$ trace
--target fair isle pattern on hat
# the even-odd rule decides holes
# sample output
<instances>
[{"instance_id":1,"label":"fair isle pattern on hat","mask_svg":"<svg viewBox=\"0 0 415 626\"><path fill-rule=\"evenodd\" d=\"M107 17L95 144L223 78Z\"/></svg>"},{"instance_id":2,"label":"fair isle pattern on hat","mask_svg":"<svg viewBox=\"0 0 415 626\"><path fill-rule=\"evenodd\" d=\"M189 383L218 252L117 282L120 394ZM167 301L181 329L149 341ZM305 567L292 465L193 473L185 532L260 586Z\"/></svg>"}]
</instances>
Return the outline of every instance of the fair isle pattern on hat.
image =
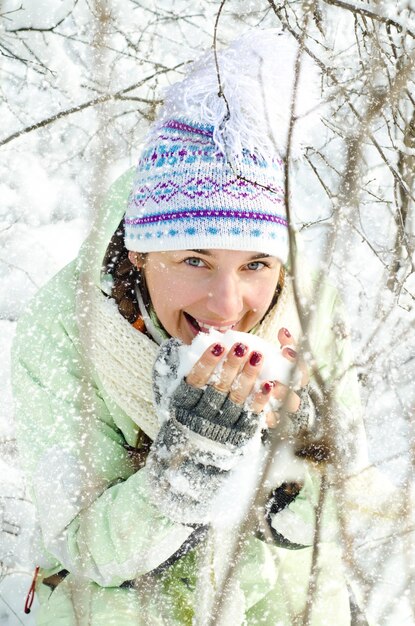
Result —
<instances>
[{"instance_id":1,"label":"fair isle pattern on hat","mask_svg":"<svg viewBox=\"0 0 415 626\"><path fill-rule=\"evenodd\" d=\"M284 198L284 162L278 158L267 160L246 150L232 160L232 167L213 139L213 126L180 119L172 119L166 121L152 133L139 161L125 219L126 245L128 249L141 252L205 248L214 248L259 251L277 256L285 263L288 255L288 237Z\"/></svg>"}]
</instances>

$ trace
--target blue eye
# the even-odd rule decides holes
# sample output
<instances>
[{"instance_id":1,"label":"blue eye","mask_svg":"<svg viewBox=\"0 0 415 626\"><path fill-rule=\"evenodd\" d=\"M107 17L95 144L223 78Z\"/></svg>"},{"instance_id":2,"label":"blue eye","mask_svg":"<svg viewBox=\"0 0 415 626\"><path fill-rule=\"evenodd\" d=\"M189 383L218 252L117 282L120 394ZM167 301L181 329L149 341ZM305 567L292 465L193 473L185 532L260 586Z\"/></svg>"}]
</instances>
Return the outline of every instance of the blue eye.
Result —
<instances>
[{"instance_id":1,"label":"blue eye","mask_svg":"<svg viewBox=\"0 0 415 626\"><path fill-rule=\"evenodd\" d=\"M184 263L192 267L200 267L204 266L204 264L203 260L197 257L190 257L185 259L184 258Z\"/></svg>"},{"instance_id":2,"label":"blue eye","mask_svg":"<svg viewBox=\"0 0 415 626\"><path fill-rule=\"evenodd\" d=\"M247 263L247 268L250 270L256 271L261 269L264 267L266 267L266 265L264 262L254 261L248 264Z\"/></svg>"}]
</instances>

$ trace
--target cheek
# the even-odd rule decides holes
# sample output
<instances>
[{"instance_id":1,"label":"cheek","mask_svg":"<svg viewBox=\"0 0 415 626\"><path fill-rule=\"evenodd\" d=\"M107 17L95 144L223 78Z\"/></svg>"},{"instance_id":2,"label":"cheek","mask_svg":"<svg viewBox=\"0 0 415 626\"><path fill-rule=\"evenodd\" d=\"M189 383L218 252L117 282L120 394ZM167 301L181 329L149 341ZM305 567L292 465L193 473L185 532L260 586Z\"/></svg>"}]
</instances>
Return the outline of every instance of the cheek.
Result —
<instances>
[{"instance_id":1,"label":"cheek","mask_svg":"<svg viewBox=\"0 0 415 626\"><path fill-rule=\"evenodd\" d=\"M269 304L274 296L276 289L277 289L278 277L273 280L258 280L253 287L252 291L257 301L260 305L264 306L268 303Z\"/></svg>"},{"instance_id":2,"label":"cheek","mask_svg":"<svg viewBox=\"0 0 415 626\"><path fill-rule=\"evenodd\" d=\"M179 275L174 272L167 271L149 271L146 277L148 289L153 307L157 315L161 322L166 328L177 321L177 317L181 310L193 302L194 298L194 290L190 284Z\"/></svg>"},{"instance_id":3,"label":"cheek","mask_svg":"<svg viewBox=\"0 0 415 626\"><path fill-rule=\"evenodd\" d=\"M277 286L277 279L274 281L259 281L254 285L252 287L250 294L251 308L259 313L265 313L268 309L271 303L275 293Z\"/></svg>"},{"instance_id":4,"label":"cheek","mask_svg":"<svg viewBox=\"0 0 415 626\"><path fill-rule=\"evenodd\" d=\"M145 277L147 286L152 304L157 314L164 308L168 306L167 299L169 292L167 288L168 281L168 277L164 271L151 268L145 270Z\"/></svg>"}]
</instances>

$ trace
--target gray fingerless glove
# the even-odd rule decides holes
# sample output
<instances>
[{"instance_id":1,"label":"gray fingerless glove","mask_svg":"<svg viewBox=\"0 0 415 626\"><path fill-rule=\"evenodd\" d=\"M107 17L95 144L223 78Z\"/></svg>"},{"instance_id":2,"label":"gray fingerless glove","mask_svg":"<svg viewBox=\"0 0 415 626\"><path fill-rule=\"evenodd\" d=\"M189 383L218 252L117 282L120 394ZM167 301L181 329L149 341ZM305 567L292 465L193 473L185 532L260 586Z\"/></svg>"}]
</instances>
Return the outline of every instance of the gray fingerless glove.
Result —
<instances>
[{"instance_id":1,"label":"gray fingerless glove","mask_svg":"<svg viewBox=\"0 0 415 626\"><path fill-rule=\"evenodd\" d=\"M253 436L257 429L259 418L258 414L248 411L232 402L227 395L210 386L203 389L195 388L189 385L183 379L180 383L171 400L171 411L178 422L202 436L226 445L230 444L238 447L244 445Z\"/></svg>"},{"instance_id":2,"label":"gray fingerless glove","mask_svg":"<svg viewBox=\"0 0 415 626\"><path fill-rule=\"evenodd\" d=\"M316 410L309 393L309 386L307 385L296 392L300 398L300 404L298 410L294 413L289 413L287 414L290 420L289 434L293 436L297 436L306 432L311 432L314 428L316 420Z\"/></svg>"},{"instance_id":3,"label":"gray fingerless glove","mask_svg":"<svg viewBox=\"0 0 415 626\"><path fill-rule=\"evenodd\" d=\"M174 419L195 433L221 444L239 447L247 443L257 430L260 415L247 410L243 406L237 405L230 400L227 394L221 392L210 386L203 389L192 387L182 380L175 390L170 399L166 398L166 388L165 377L176 378L179 363L178 350L181 341L175 339L170 339L161 346L160 350L153 369L153 386L156 407L162 420L167 418Z\"/></svg>"},{"instance_id":4,"label":"gray fingerless glove","mask_svg":"<svg viewBox=\"0 0 415 626\"><path fill-rule=\"evenodd\" d=\"M153 381L155 404L163 423L155 440L148 458L147 465L152 500L161 511L172 519L184 523L208 523L211 512L212 501L217 491L225 481L229 472L243 456L243 446L252 438L258 427L259 417L232 402L226 395L209 386L204 389L196 389L182 380L168 400L166 378L170 378L177 373L178 361L177 350L180 344L177 340L172 339L162 345L153 370Z\"/></svg>"}]
</instances>

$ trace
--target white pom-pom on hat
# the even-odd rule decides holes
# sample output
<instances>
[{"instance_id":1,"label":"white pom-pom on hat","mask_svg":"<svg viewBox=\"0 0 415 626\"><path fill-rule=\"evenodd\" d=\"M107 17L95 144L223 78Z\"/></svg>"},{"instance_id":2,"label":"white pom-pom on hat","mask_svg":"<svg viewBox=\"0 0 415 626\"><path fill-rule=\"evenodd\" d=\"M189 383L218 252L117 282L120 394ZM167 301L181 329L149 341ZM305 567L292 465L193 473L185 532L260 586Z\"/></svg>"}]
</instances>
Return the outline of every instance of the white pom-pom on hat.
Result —
<instances>
[{"instance_id":1,"label":"white pom-pom on hat","mask_svg":"<svg viewBox=\"0 0 415 626\"><path fill-rule=\"evenodd\" d=\"M234 41L226 48L218 51L217 55L221 85L225 98L220 96L216 64L213 50L206 52L201 58L189 65L186 77L168 88L164 95L164 105L159 118L161 124L167 119L179 117L212 125L214 129L214 142L229 157L240 155L244 148L267 159L277 156L285 157L295 79L295 65L299 49L297 41L290 35L274 29L249 31ZM301 156L302 147L307 141L310 129L315 125L315 115L304 115L309 111L314 110L319 101L318 94L319 70L304 51L301 56L300 71L295 97L295 116L302 118L296 124L291 153L295 157Z\"/></svg>"}]
</instances>

